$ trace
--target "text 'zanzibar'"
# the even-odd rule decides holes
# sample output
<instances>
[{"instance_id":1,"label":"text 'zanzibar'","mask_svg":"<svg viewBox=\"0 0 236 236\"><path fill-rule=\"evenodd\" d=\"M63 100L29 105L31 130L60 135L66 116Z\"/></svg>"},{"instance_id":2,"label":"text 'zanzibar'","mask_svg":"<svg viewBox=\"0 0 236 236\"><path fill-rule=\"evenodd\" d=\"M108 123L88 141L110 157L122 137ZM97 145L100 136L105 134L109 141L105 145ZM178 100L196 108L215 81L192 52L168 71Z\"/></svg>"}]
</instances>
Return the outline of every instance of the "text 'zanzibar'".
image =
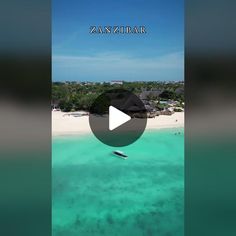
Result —
<instances>
[{"instance_id":1,"label":"text 'zanzibar'","mask_svg":"<svg viewBox=\"0 0 236 236\"><path fill-rule=\"evenodd\" d=\"M127 26L91 26L90 29L90 34L145 34L147 33L146 28L145 26L133 26L135 27Z\"/></svg>"}]
</instances>

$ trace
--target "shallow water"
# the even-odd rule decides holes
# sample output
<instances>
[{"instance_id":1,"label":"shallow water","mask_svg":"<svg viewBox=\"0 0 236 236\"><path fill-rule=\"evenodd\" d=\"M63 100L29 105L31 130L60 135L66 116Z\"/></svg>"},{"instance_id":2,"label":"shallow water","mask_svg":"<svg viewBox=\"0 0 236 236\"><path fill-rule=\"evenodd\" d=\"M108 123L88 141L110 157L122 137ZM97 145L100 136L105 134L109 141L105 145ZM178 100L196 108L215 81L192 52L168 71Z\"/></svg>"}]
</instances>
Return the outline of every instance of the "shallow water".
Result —
<instances>
[{"instance_id":1,"label":"shallow water","mask_svg":"<svg viewBox=\"0 0 236 236\"><path fill-rule=\"evenodd\" d=\"M184 129L164 129L155 131L146 131L140 139L133 144L123 148L113 148L100 143L95 137L91 135L79 137L58 137L53 139L53 158L52 162L53 188L53 210L52 215L53 231L53 235L57 236L61 235L70 236L97 236L101 235L118 236L145 236L158 235L173 236L183 235L183 226L184 164ZM110 153L115 149L123 150L129 157L125 160L115 157ZM180 132L180 134L175 135L176 132Z\"/></svg>"}]
</instances>

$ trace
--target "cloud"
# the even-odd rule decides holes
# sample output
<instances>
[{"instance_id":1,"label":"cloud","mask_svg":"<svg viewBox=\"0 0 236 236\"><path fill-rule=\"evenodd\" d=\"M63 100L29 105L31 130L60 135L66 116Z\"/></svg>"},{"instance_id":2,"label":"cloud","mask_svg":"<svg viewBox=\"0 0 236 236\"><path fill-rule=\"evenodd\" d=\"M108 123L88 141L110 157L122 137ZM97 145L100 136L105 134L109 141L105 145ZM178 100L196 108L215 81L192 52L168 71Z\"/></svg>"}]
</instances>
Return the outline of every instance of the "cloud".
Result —
<instances>
[{"instance_id":1,"label":"cloud","mask_svg":"<svg viewBox=\"0 0 236 236\"><path fill-rule=\"evenodd\" d=\"M183 52L176 52L152 58L147 58L135 57L118 53L111 52L107 53L98 54L91 56L81 56L59 55L52 56L53 70L53 80L85 80L108 81L113 79L128 80L183 80L184 60Z\"/></svg>"}]
</instances>

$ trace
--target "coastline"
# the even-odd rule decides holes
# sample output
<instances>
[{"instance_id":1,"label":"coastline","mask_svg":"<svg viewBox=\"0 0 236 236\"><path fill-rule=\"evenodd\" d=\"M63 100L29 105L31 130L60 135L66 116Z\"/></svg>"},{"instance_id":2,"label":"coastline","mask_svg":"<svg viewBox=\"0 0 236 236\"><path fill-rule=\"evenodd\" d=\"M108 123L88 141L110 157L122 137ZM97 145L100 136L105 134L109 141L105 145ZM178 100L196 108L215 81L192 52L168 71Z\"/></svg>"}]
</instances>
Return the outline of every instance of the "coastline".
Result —
<instances>
[{"instance_id":1,"label":"coastline","mask_svg":"<svg viewBox=\"0 0 236 236\"><path fill-rule=\"evenodd\" d=\"M68 113L63 112L59 111L53 111L52 114L52 137L67 136L92 134L89 124L88 116L76 117L71 116L67 116ZM170 128L184 128L184 112L177 112L169 116L167 115L161 115L154 118L148 118L147 123L146 130L154 130Z\"/></svg>"}]
</instances>

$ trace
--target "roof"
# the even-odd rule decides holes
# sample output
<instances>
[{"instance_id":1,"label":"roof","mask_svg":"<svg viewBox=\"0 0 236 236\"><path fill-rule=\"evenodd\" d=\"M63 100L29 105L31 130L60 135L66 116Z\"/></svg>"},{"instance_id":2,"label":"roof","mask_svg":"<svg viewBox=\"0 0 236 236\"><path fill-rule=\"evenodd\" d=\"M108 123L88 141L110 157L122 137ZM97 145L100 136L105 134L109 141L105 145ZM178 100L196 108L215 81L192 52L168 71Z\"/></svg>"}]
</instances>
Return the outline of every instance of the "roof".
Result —
<instances>
[{"instance_id":1,"label":"roof","mask_svg":"<svg viewBox=\"0 0 236 236\"><path fill-rule=\"evenodd\" d=\"M180 94L184 94L184 88L180 88L182 87L178 88L175 90L175 93Z\"/></svg>"},{"instance_id":2,"label":"roof","mask_svg":"<svg viewBox=\"0 0 236 236\"><path fill-rule=\"evenodd\" d=\"M148 111L154 111L157 110L153 107L149 105L145 105L145 109Z\"/></svg>"},{"instance_id":3,"label":"roof","mask_svg":"<svg viewBox=\"0 0 236 236\"><path fill-rule=\"evenodd\" d=\"M158 97L162 92L161 90L152 90L148 91L145 91L141 92L140 97L139 95L140 99L144 99L144 100L148 98L148 96L154 96Z\"/></svg>"}]
</instances>

